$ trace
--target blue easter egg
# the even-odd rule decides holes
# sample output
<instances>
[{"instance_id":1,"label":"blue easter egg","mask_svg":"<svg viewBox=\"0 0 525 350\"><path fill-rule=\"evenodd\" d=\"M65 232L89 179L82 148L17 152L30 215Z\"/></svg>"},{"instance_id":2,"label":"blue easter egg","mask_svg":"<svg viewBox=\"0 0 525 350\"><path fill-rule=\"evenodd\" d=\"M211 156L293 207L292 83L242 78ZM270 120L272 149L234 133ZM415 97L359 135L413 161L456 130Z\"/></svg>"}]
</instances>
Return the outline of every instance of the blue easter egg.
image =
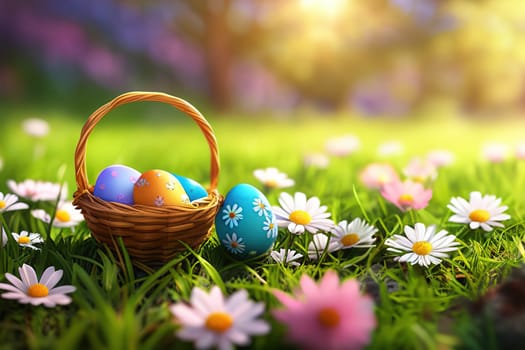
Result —
<instances>
[{"instance_id":1,"label":"blue easter egg","mask_svg":"<svg viewBox=\"0 0 525 350\"><path fill-rule=\"evenodd\" d=\"M250 258L261 255L268 251L273 245L277 237L278 229L275 215L266 197L257 189L251 185L247 184L240 184L235 186L228 192L220 209L215 218L215 227L220 242L233 257L240 259Z\"/></svg>"},{"instance_id":2,"label":"blue easter egg","mask_svg":"<svg viewBox=\"0 0 525 350\"><path fill-rule=\"evenodd\" d=\"M177 178L184 189L190 200L192 201L200 199L205 198L209 195L208 194L205 188L196 181L192 179L180 175L172 174Z\"/></svg>"},{"instance_id":3,"label":"blue easter egg","mask_svg":"<svg viewBox=\"0 0 525 350\"><path fill-rule=\"evenodd\" d=\"M96 181L93 194L97 197L107 201L117 202L130 205L134 204L133 197L134 184L141 175L139 171L124 165L112 165L103 169L99 174Z\"/></svg>"}]
</instances>

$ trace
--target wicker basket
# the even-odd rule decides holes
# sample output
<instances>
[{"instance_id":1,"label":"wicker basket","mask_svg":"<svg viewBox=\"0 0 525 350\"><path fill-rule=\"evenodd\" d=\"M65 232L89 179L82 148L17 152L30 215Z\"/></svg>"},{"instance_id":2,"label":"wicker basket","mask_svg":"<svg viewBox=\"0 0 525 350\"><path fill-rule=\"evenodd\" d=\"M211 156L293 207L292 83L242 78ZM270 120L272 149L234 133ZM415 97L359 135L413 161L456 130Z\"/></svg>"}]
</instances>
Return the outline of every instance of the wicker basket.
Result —
<instances>
[{"instance_id":1,"label":"wicker basket","mask_svg":"<svg viewBox=\"0 0 525 350\"><path fill-rule=\"evenodd\" d=\"M165 263L185 249L183 242L195 249L209 237L214 221L215 216L224 198L217 192L218 175L220 170L217 142L211 126L198 110L185 100L162 93L152 92L129 92L121 95L97 109L88 119L81 131L75 154L75 170L77 189L74 195L73 204L82 211L88 227L97 241L106 244L114 251L119 252L118 237L122 238L125 247L133 260L145 264ZM165 103L173 106L190 117L198 124L208 143L211 155L210 183L207 197L197 201L195 207L181 207L177 206L157 207L136 204L130 205L105 201L93 195L93 186L89 184L86 173L86 147L88 138L95 125L111 110L121 105L141 101L151 101Z\"/></svg>"}]
</instances>

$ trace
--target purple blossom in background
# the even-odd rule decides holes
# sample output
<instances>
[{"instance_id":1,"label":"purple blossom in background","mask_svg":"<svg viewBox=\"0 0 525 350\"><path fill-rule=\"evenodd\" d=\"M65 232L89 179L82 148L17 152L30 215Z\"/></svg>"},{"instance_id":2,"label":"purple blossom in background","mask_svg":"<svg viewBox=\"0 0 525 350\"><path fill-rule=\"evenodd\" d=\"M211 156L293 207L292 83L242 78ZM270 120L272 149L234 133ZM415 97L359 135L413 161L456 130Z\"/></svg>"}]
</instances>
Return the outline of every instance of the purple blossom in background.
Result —
<instances>
[{"instance_id":1,"label":"purple blossom in background","mask_svg":"<svg viewBox=\"0 0 525 350\"><path fill-rule=\"evenodd\" d=\"M298 93L292 90L287 88L278 82L274 75L257 64L245 61L235 65L233 73L234 95L237 100L237 104L248 110L256 111L262 109L270 108L278 110L289 110L297 106L299 99Z\"/></svg>"},{"instance_id":2,"label":"purple blossom in background","mask_svg":"<svg viewBox=\"0 0 525 350\"><path fill-rule=\"evenodd\" d=\"M413 17L416 23L421 26L428 27L429 31L435 33L454 29L457 24L457 20L449 14L444 14L440 12L439 6L440 0L390 0L391 4L398 8L403 12Z\"/></svg>"},{"instance_id":3,"label":"purple blossom in background","mask_svg":"<svg viewBox=\"0 0 525 350\"><path fill-rule=\"evenodd\" d=\"M357 111L365 115L401 115L405 113L409 110L409 104L401 100L396 99L387 85L388 83L384 77L377 77L364 81L356 86L350 95L350 103Z\"/></svg>"},{"instance_id":4,"label":"purple blossom in background","mask_svg":"<svg viewBox=\"0 0 525 350\"><path fill-rule=\"evenodd\" d=\"M2 17L3 24L18 46L25 48L33 59L47 67L56 67L56 71L50 72L50 74L59 75L67 71L63 65L74 65L97 83L110 87L117 87L124 83L126 79L124 59L104 47L93 42L87 35L85 30L79 24L67 19L54 18L26 6L17 6L10 9L9 16Z\"/></svg>"},{"instance_id":5,"label":"purple blossom in background","mask_svg":"<svg viewBox=\"0 0 525 350\"><path fill-rule=\"evenodd\" d=\"M180 4L173 2L156 2L146 7L135 8L128 4L112 0L88 2L81 0L69 0L66 7L61 0L47 0L49 7L55 14L73 18L79 22L99 28L107 38L126 51L140 56L144 55L154 63L165 67L187 85L196 88L202 87L195 83L204 79L204 61L201 53L196 47L173 32L172 26L175 18L179 13Z\"/></svg>"},{"instance_id":6,"label":"purple blossom in background","mask_svg":"<svg viewBox=\"0 0 525 350\"><path fill-rule=\"evenodd\" d=\"M196 47L180 38L171 28L173 19L179 5L166 2L153 4L147 7L136 8L132 5L116 1L51 0L33 1L29 0L24 5L18 4L0 5L0 28L16 45L28 52L32 59L52 76L54 81L67 81L73 67L100 85L112 88L120 88L128 83L134 60L146 57L153 64L170 71L177 80L183 81L187 87L203 88L198 84L204 80L204 62L200 52Z\"/></svg>"},{"instance_id":7,"label":"purple blossom in background","mask_svg":"<svg viewBox=\"0 0 525 350\"><path fill-rule=\"evenodd\" d=\"M202 55L189 43L182 39L172 35L164 34L150 42L147 48L147 52L150 58L155 62L168 68L180 79L188 86L194 88L204 88L198 83L204 81L204 76L205 64Z\"/></svg>"}]
</instances>

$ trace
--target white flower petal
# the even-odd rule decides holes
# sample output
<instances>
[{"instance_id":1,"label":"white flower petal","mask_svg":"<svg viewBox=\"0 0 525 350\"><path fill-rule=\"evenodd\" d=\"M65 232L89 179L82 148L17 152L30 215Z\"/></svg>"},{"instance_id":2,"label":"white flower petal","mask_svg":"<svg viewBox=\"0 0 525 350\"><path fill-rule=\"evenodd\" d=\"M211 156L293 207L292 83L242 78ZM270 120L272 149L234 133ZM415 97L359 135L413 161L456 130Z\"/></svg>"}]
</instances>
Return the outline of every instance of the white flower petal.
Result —
<instances>
[{"instance_id":1,"label":"white flower petal","mask_svg":"<svg viewBox=\"0 0 525 350\"><path fill-rule=\"evenodd\" d=\"M28 287L32 285L37 284L38 282L37 276L35 270L30 266L26 264L23 264L23 266L19 268L19 273L21 277L22 282Z\"/></svg>"}]
</instances>

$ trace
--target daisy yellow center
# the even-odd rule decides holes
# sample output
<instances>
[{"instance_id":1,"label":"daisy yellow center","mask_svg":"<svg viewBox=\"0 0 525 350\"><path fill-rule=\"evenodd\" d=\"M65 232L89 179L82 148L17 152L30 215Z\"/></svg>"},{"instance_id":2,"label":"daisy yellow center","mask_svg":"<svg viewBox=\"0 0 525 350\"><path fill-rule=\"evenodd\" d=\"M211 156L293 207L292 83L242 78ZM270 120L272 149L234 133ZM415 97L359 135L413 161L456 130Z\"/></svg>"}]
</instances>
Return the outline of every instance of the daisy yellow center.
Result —
<instances>
[{"instance_id":1,"label":"daisy yellow center","mask_svg":"<svg viewBox=\"0 0 525 350\"><path fill-rule=\"evenodd\" d=\"M379 174L378 178L378 182L381 184L385 184L390 180L388 175L382 173L380 174Z\"/></svg>"},{"instance_id":2,"label":"daisy yellow center","mask_svg":"<svg viewBox=\"0 0 525 350\"><path fill-rule=\"evenodd\" d=\"M261 202L261 203L258 204L259 208L263 210L266 208L265 204Z\"/></svg>"},{"instance_id":3,"label":"daisy yellow center","mask_svg":"<svg viewBox=\"0 0 525 350\"><path fill-rule=\"evenodd\" d=\"M269 188L276 188L278 184L276 180L272 179L270 179L265 181L265 186Z\"/></svg>"},{"instance_id":4,"label":"daisy yellow center","mask_svg":"<svg viewBox=\"0 0 525 350\"><path fill-rule=\"evenodd\" d=\"M232 219L236 217L236 214L234 212L230 212L229 215L230 218Z\"/></svg>"},{"instance_id":5,"label":"daisy yellow center","mask_svg":"<svg viewBox=\"0 0 525 350\"><path fill-rule=\"evenodd\" d=\"M339 325L340 323L340 314L335 308L327 307L320 310L317 316L317 318L319 322L323 327L328 328L333 328Z\"/></svg>"},{"instance_id":6,"label":"daisy yellow center","mask_svg":"<svg viewBox=\"0 0 525 350\"><path fill-rule=\"evenodd\" d=\"M400 195L398 200L401 205L409 205L413 204L414 200L413 196L409 194L403 194L401 195Z\"/></svg>"},{"instance_id":7,"label":"daisy yellow center","mask_svg":"<svg viewBox=\"0 0 525 350\"><path fill-rule=\"evenodd\" d=\"M228 313L222 312L212 312L207 318L205 322L205 326L210 330L215 332L222 333L228 330L233 324L233 319Z\"/></svg>"},{"instance_id":8,"label":"daisy yellow center","mask_svg":"<svg viewBox=\"0 0 525 350\"><path fill-rule=\"evenodd\" d=\"M300 225L305 225L309 224L312 220L312 219L311 215L307 212L303 210L295 210L289 215L289 219L293 222Z\"/></svg>"},{"instance_id":9,"label":"daisy yellow center","mask_svg":"<svg viewBox=\"0 0 525 350\"><path fill-rule=\"evenodd\" d=\"M415 242L412 247L413 252L421 256L428 255L432 250L432 244L427 241L417 241L419 242Z\"/></svg>"},{"instance_id":10,"label":"daisy yellow center","mask_svg":"<svg viewBox=\"0 0 525 350\"><path fill-rule=\"evenodd\" d=\"M0 209L2 209L6 207L6 202L4 200L0 200Z\"/></svg>"},{"instance_id":11,"label":"daisy yellow center","mask_svg":"<svg viewBox=\"0 0 525 350\"><path fill-rule=\"evenodd\" d=\"M355 233L347 233L346 235L342 237L341 242L344 246L349 246L353 245L359 241L359 235Z\"/></svg>"},{"instance_id":12,"label":"daisy yellow center","mask_svg":"<svg viewBox=\"0 0 525 350\"><path fill-rule=\"evenodd\" d=\"M21 244L26 244L30 243L30 238L27 236L22 236L18 238L18 243Z\"/></svg>"},{"instance_id":13,"label":"daisy yellow center","mask_svg":"<svg viewBox=\"0 0 525 350\"><path fill-rule=\"evenodd\" d=\"M477 210L473 210L469 215L470 220L478 222L485 222L490 219L490 214L488 211L481 209L475 209Z\"/></svg>"},{"instance_id":14,"label":"daisy yellow center","mask_svg":"<svg viewBox=\"0 0 525 350\"><path fill-rule=\"evenodd\" d=\"M49 295L49 291L47 286L43 284L39 283L30 286L27 290L27 295L34 298L38 298L45 297Z\"/></svg>"},{"instance_id":15,"label":"daisy yellow center","mask_svg":"<svg viewBox=\"0 0 525 350\"><path fill-rule=\"evenodd\" d=\"M413 176L412 179L413 181L422 183L425 182L426 178L424 176L418 175L420 176Z\"/></svg>"},{"instance_id":16,"label":"daisy yellow center","mask_svg":"<svg viewBox=\"0 0 525 350\"><path fill-rule=\"evenodd\" d=\"M71 215L65 210L61 209L57 210L57 211L55 215L56 219L62 222L69 222L71 219Z\"/></svg>"}]
</instances>

